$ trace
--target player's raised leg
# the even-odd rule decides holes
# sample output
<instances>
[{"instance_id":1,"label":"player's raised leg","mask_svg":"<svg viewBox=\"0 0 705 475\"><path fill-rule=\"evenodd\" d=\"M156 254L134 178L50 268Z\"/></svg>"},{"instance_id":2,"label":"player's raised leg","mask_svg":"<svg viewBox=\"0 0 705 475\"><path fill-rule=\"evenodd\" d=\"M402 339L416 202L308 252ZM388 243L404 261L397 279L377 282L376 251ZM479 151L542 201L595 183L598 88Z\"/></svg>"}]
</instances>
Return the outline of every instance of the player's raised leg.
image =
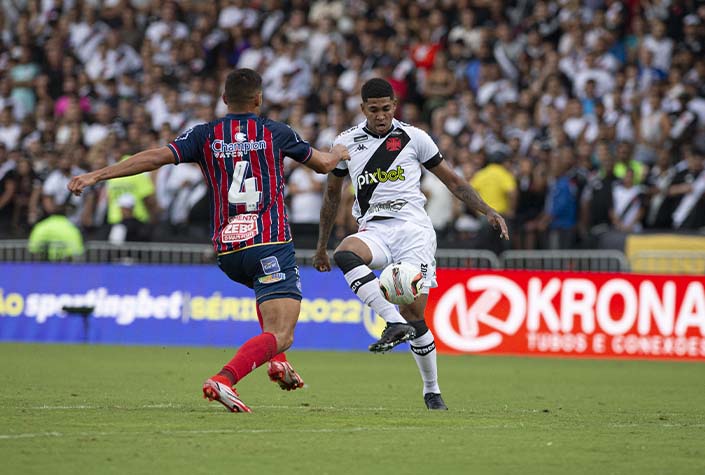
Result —
<instances>
[{"instance_id":1,"label":"player's raised leg","mask_svg":"<svg viewBox=\"0 0 705 475\"><path fill-rule=\"evenodd\" d=\"M416 337L410 341L410 349L418 367L423 381L423 391L425 404L429 410L448 410L443 400L438 382L437 357L434 336L427 326L424 318L424 314L429 294L423 293L412 304L400 306L400 312L416 330Z\"/></svg>"},{"instance_id":2,"label":"player's raised leg","mask_svg":"<svg viewBox=\"0 0 705 475\"><path fill-rule=\"evenodd\" d=\"M260 302L263 322L263 333L247 341L237 352L231 361L227 363L219 373L205 381L203 388L204 396L210 400L216 400L233 412L250 412L249 408L240 400L235 391L230 388L252 371L271 359L276 354L282 352L289 348L293 342L294 328L298 318L300 307L300 300L289 298L277 298Z\"/></svg>"},{"instance_id":3,"label":"player's raised leg","mask_svg":"<svg viewBox=\"0 0 705 475\"><path fill-rule=\"evenodd\" d=\"M370 351L377 352L384 352L403 342L410 340L415 336L416 330L406 322L395 306L386 300L381 292L378 279L368 265L373 261L373 254L368 244L354 236L349 236L339 245L334 254L334 260L343 273L345 278L351 289L358 297L388 323L380 339L369 347Z\"/></svg>"}]
</instances>

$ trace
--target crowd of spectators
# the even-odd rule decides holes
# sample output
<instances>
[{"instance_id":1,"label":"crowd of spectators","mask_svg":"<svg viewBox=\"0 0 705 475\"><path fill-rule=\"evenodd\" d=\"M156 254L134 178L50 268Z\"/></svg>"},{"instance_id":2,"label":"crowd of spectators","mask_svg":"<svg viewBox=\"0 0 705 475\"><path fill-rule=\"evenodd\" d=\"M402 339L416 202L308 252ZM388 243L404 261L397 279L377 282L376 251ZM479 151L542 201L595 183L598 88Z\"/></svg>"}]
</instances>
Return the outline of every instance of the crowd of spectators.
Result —
<instances>
[{"instance_id":1,"label":"crowd of spectators","mask_svg":"<svg viewBox=\"0 0 705 475\"><path fill-rule=\"evenodd\" d=\"M325 150L339 132L361 121L359 86L372 76L389 79L399 99L398 118L430 132L445 156L511 224L512 247L523 249L609 246L613 234L645 232L650 229L700 231L705 225L705 4L695 0L568 0L546 1L512 0L331 1L273 0L158 1L140 0L31 0L2 2L0 46L0 236L25 237L43 217L62 213L90 239L130 240L207 240L207 202L199 168L189 165L166 167L151 175L112 180L77 197L70 196L65 187L70 175L104 166L145 148L163 145L193 125L225 114L221 88L225 75L235 67L251 67L263 75L265 96L264 115L289 123L314 145ZM441 245L475 246L501 250L482 218L469 214L430 173L421 182ZM296 239L314 236L325 179L289 160L287 201ZM338 238L356 229L350 213L352 193L348 192L335 230Z\"/></svg>"}]
</instances>

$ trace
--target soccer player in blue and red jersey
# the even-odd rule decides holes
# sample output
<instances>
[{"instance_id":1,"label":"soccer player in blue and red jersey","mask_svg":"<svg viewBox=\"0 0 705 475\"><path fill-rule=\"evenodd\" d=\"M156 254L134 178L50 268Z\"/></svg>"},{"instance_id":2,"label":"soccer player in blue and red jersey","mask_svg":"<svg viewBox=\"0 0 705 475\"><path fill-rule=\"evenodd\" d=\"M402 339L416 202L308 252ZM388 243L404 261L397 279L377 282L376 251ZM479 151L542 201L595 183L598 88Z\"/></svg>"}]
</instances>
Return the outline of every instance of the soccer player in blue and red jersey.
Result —
<instances>
[{"instance_id":1,"label":"soccer player in blue and red jersey","mask_svg":"<svg viewBox=\"0 0 705 475\"><path fill-rule=\"evenodd\" d=\"M283 158L288 156L320 173L329 173L339 162L350 158L346 147L339 144L328 153L314 149L288 126L259 116L262 99L262 80L258 73L249 69L237 69L227 76L223 98L229 112L225 117L193 127L166 146L140 152L129 159L89 173L73 177L67 188L77 196L87 187L104 180L152 171L166 164L193 162L199 164L208 187L211 213L212 242L218 255L217 262L222 271L235 281L254 289L263 332L247 341L219 373L206 380L203 386L204 397L218 401L233 412L251 412L249 408L239 397L233 386L257 367L269 361L269 377L284 389L296 389L304 384L282 353L292 345L294 329L300 311L301 287L283 196L284 186Z\"/></svg>"}]
</instances>

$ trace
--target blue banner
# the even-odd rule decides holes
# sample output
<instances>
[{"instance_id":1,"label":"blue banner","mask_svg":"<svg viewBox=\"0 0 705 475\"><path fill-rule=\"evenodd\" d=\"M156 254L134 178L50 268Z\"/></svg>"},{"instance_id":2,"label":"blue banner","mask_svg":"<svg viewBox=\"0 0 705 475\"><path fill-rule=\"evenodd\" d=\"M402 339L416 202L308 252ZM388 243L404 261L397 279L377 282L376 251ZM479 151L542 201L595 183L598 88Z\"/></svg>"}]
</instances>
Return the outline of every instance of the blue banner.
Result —
<instances>
[{"instance_id":1,"label":"blue banner","mask_svg":"<svg viewBox=\"0 0 705 475\"><path fill-rule=\"evenodd\" d=\"M253 291L231 281L215 266L65 264L31 263L24 264L0 263L0 341L45 342L168 345L238 346L259 331ZM293 349L366 350L381 332L385 323L354 295L339 272L320 274L312 268L300 268L304 296ZM94 307L93 311L86 319L63 311L67 307Z\"/></svg>"}]
</instances>

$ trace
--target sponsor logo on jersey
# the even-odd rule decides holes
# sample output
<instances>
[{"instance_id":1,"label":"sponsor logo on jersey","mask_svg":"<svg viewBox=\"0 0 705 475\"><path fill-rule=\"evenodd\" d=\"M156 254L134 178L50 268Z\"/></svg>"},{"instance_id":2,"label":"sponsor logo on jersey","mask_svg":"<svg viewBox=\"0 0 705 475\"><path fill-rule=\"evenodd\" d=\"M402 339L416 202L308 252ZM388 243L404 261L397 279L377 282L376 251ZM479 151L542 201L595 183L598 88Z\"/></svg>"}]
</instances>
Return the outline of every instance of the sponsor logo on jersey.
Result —
<instances>
[{"instance_id":1,"label":"sponsor logo on jersey","mask_svg":"<svg viewBox=\"0 0 705 475\"><path fill-rule=\"evenodd\" d=\"M403 132L401 130L397 129L394 129L389 135L393 137L397 136L401 136Z\"/></svg>"},{"instance_id":2,"label":"sponsor logo on jersey","mask_svg":"<svg viewBox=\"0 0 705 475\"><path fill-rule=\"evenodd\" d=\"M260 260L261 265L264 273L267 274L272 274L280 271L281 269L278 260L276 256L269 256Z\"/></svg>"},{"instance_id":3,"label":"sponsor logo on jersey","mask_svg":"<svg viewBox=\"0 0 705 475\"><path fill-rule=\"evenodd\" d=\"M367 149L367 147L363 144L359 144L356 149L358 151L363 151Z\"/></svg>"},{"instance_id":4,"label":"sponsor logo on jersey","mask_svg":"<svg viewBox=\"0 0 705 475\"><path fill-rule=\"evenodd\" d=\"M219 139L212 141L211 148L216 158L235 157L240 157L243 155L252 151L263 150L267 148L266 140L254 141L243 141L247 138L242 133L238 133L235 138L244 140L234 143L230 143Z\"/></svg>"},{"instance_id":5,"label":"sponsor logo on jersey","mask_svg":"<svg viewBox=\"0 0 705 475\"><path fill-rule=\"evenodd\" d=\"M357 135L353 137L353 141L356 143L366 141L370 138L366 135Z\"/></svg>"},{"instance_id":6,"label":"sponsor logo on jersey","mask_svg":"<svg viewBox=\"0 0 705 475\"><path fill-rule=\"evenodd\" d=\"M375 203L370 206L369 212L389 211L398 212L409 202L403 199L397 199L379 203Z\"/></svg>"},{"instance_id":7,"label":"sponsor logo on jersey","mask_svg":"<svg viewBox=\"0 0 705 475\"><path fill-rule=\"evenodd\" d=\"M278 273L271 274L264 276L258 278L259 282L263 284L270 284L278 282L286 279L286 275L282 272L278 272Z\"/></svg>"},{"instance_id":8,"label":"sponsor logo on jersey","mask_svg":"<svg viewBox=\"0 0 705 475\"><path fill-rule=\"evenodd\" d=\"M401 181L405 181L404 170L400 165L397 165L396 169L386 171L379 168L372 172L365 171L365 172L357 177L357 185L358 189L361 189L367 185L389 182Z\"/></svg>"},{"instance_id":9,"label":"sponsor logo on jersey","mask_svg":"<svg viewBox=\"0 0 705 475\"><path fill-rule=\"evenodd\" d=\"M388 151L397 151L401 150L402 146L402 143L400 138L394 137L390 137L386 140L385 144L387 152Z\"/></svg>"}]
</instances>

